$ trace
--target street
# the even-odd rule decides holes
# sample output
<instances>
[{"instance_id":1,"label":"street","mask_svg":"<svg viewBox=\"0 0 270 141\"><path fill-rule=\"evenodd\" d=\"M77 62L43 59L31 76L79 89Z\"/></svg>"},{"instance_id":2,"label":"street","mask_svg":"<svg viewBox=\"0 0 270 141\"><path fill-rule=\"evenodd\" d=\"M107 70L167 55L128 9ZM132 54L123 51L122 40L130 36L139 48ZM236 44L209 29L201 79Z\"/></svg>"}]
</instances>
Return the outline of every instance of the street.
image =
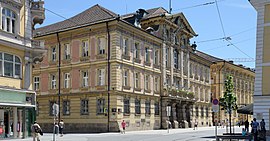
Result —
<instances>
[{"instance_id":1,"label":"street","mask_svg":"<svg viewBox=\"0 0 270 141\"><path fill-rule=\"evenodd\" d=\"M90 134L67 134L62 137L58 136L56 137L56 141L74 141L79 139L81 141L135 141L211 141L215 139L215 128L213 127L199 127L198 130L193 130L193 128L185 129L171 129L168 134L168 130L162 130L134 131L126 132L126 134L114 133L110 133ZM44 136L41 137L41 141L52 141L52 134L46 134L45 132ZM233 131L240 133L242 128L242 127L235 126L232 130ZM14 139L11 141L32 141L32 138L28 138L26 139ZM226 132L226 128L218 128L218 134L223 134L221 133Z\"/></svg>"}]
</instances>

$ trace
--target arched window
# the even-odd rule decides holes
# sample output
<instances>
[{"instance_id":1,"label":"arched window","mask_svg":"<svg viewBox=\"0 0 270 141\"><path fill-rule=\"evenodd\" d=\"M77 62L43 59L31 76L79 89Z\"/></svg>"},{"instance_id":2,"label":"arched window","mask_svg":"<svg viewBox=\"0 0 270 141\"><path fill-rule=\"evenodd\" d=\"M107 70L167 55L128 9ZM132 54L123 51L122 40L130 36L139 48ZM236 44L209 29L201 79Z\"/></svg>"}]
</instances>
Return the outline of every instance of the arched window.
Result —
<instances>
[{"instance_id":1,"label":"arched window","mask_svg":"<svg viewBox=\"0 0 270 141\"><path fill-rule=\"evenodd\" d=\"M15 29L16 25L15 27L16 21L16 13L9 9L5 8L3 8L2 11L2 30L7 31L5 32L15 33Z\"/></svg>"},{"instance_id":2,"label":"arched window","mask_svg":"<svg viewBox=\"0 0 270 141\"><path fill-rule=\"evenodd\" d=\"M9 54L5 53L0 53L0 76L5 76L9 77L20 78L21 76L21 62L20 58L14 55Z\"/></svg>"}]
</instances>

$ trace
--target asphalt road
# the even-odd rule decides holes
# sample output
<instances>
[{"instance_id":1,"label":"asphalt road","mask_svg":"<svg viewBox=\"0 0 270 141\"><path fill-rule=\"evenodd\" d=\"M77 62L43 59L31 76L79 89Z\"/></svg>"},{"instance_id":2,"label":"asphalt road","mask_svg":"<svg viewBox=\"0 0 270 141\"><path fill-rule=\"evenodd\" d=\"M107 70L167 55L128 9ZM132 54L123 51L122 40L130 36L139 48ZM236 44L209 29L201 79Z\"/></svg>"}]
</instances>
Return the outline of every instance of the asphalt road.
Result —
<instances>
[{"instance_id":1,"label":"asphalt road","mask_svg":"<svg viewBox=\"0 0 270 141\"><path fill-rule=\"evenodd\" d=\"M160 130L136 131L126 132L126 134L114 133L89 134L67 134L62 137L56 136L56 140L54 141L213 141L215 138L215 127L202 127L197 130L189 129L171 129L168 134L168 130ZM52 141L53 137L52 138L52 134L43 134L45 135L41 137L41 141ZM32 137L26 139L13 139L8 141L33 141ZM218 134L222 134L222 133L226 132L226 128L218 128ZM234 127L233 131L240 133L242 128L243 127Z\"/></svg>"}]
</instances>

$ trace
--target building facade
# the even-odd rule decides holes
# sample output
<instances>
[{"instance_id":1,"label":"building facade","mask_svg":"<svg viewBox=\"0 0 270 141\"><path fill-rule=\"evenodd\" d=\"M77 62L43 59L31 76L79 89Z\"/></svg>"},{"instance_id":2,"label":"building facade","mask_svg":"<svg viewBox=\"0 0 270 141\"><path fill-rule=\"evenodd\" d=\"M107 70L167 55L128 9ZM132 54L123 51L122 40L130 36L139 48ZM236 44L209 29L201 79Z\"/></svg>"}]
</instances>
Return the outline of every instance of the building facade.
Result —
<instances>
[{"instance_id":1,"label":"building facade","mask_svg":"<svg viewBox=\"0 0 270 141\"><path fill-rule=\"evenodd\" d=\"M33 62L37 62L44 51L39 42L32 40L32 29L36 23L42 23L44 19L43 1L17 0L1 0L0 3L0 26L0 96L0 139L7 138L22 138L31 135L31 125L35 119L35 104L36 97L35 93L32 89L32 66Z\"/></svg>"},{"instance_id":2,"label":"building facade","mask_svg":"<svg viewBox=\"0 0 270 141\"><path fill-rule=\"evenodd\" d=\"M127 124L126 130L144 130L166 128L169 121L173 124L173 128L186 127L191 127L193 122L198 119L202 126L207 126L211 120L209 104L210 94L210 61L203 60L193 51L189 41L195 34L182 13L171 15L163 8L155 8L147 10L140 9L134 13L120 16L98 5L96 5L83 12L67 20L40 28L35 31L35 36L37 40L45 41L45 46L48 51L42 62L34 65L34 71L33 75L34 87L37 93L37 119L43 128L45 132L51 131L54 120L52 104L58 103L60 107L58 118L65 120L65 132L96 132L119 131L122 120L125 120ZM189 68L190 62L203 69L203 72L194 74L200 75L200 79L189 76ZM194 113L197 106L198 113L200 108L200 119L196 117ZM98 15L96 16L86 16L88 15ZM194 96L197 94L201 96Z\"/></svg>"},{"instance_id":3,"label":"building facade","mask_svg":"<svg viewBox=\"0 0 270 141\"><path fill-rule=\"evenodd\" d=\"M254 108L253 106L254 112L254 117L255 117L260 121L261 119L265 119L266 125L266 129L269 133L270 113L270 105L269 107L270 99L270 89L268 85L270 81L268 76L270 72L269 71L270 67L269 63L270 59L268 54L269 50L270 43L269 39L270 31L270 1L268 0L261 1L257 0L250 0L251 3L256 10L257 12L257 27L256 60L256 76L255 83L254 104Z\"/></svg>"},{"instance_id":4,"label":"building facade","mask_svg":"<svg viewBox=\"0 0 270 141\"><path fill-rule=\"evenodd\" d=\"M234 95L236 96L237 100L237 104L238 108L240 108L248 105L253 103L254 88L255 80L255 71L256 70L245 67L242 65L237 65L232 62L234 61L226 61L201 52L197 52L198 55L213 62L210 68L211 68L211 98L214 99L218 99L224 95L225 88L224 83L228 75L230 75L233 77L234 91ZM246 120L252 121L252 116L250 115L245 115L237 113L235 110L232 114L232 122L234 123L239 122L243 122ZM225 111L220 108L219 112L217 114L217 119L219 123L228 123L228 115Z\"/></svg>"}]
</instances>

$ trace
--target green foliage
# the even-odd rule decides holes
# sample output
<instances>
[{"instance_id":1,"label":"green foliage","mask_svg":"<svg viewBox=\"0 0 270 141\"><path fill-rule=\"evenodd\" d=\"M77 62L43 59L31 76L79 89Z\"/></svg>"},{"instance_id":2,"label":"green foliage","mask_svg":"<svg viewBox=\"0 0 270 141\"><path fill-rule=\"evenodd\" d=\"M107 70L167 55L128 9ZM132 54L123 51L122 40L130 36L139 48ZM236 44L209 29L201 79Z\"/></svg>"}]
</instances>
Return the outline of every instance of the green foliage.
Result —
<instances>
[{"instance_id":1,"label":"green foliage","mask_svg":"<svg viewBox=\"0 0 270 141\"><path fill-rule=\"evenodd\" d=\"M222 109L226 110L224 111L230 114L232 113L232 110L237 110L237 99L233 92L234 88L233 81L233 77L229 75L228 75L226 80L225 81L225 91L223 97L222 97L218 100L220 101L219 104L221 106L221 110Z\"/></svg>"}]
</instances>

